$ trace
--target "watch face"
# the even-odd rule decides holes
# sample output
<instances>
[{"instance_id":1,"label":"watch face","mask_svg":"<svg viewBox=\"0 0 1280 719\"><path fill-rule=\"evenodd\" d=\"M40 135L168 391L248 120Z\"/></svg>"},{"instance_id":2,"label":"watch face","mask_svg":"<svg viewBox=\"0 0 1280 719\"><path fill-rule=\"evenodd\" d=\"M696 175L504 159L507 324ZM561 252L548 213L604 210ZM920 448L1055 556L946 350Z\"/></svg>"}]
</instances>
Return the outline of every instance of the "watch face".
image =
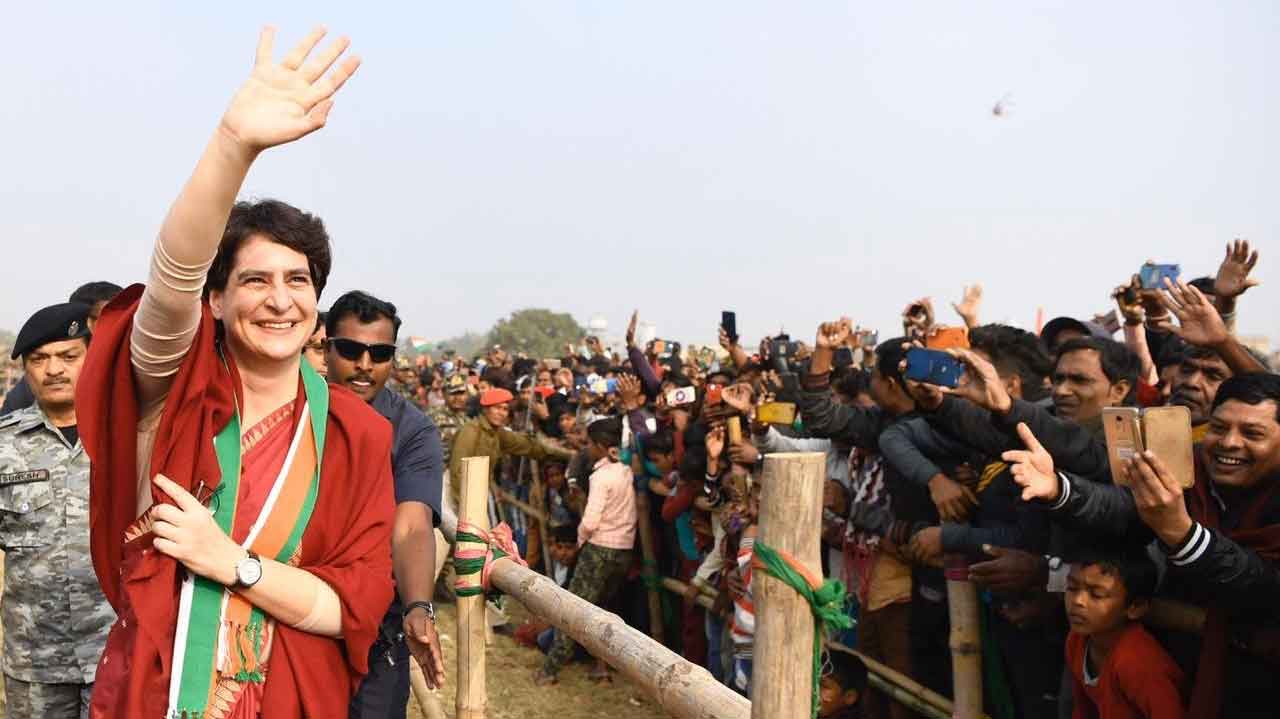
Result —
<instances>
[{"instance_id":1,"label":"watch face","mask_svg":"<svg viewBox=\"0 0 1280 719\"><path fill-rule=\"evenodd\" d=\"M239 563L236 570L238 582L242 585L247 586L252 586L261 578L262 568L260 561L252 558L246 558Z\"/></svg>"}]
</instances>

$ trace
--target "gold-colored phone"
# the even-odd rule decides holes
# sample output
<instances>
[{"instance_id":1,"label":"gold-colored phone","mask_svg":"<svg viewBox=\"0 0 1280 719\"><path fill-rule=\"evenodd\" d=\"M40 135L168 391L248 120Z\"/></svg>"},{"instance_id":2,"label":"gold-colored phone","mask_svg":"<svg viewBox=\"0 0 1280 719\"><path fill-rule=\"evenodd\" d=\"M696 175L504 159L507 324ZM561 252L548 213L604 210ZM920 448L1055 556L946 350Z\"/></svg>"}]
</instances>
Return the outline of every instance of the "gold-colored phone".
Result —
<instances>
[{"instance_id":1,"label":"gold-colored phone","mask_svg":"<svg viewBox=\"0 0 1280 719\"><path fill-rule=\"evenodd\" d=\"M727 436L729 443L733 445L742 443L742 437L741 422L739 416L731 416L726 420Z\"/></svg>"},{"instance_id":2,"label":"gold-colored phone","mask_svg":"<svg viewBox=\"0 0 1280 719\"><path fill-rule=\"evenodd\" d=\"M759 405L756 409L756 418L760 423L783 425L789 426L794 424L796 415L796 404L789 402L770 402Z\"/></svg>"},{"instance_id":3,"label":"gold-colored phone","mask_svg":"<svg viewBox=\"0 0 1280 719\"><path fill-rule=\"evenodd\" d=\"M1149 407L1143 412L1142 421L1145 447L1157 456L1185 490L1195 484L1195 468L1190 409L1182 406Z\"/></svg>"},{"instance_id":4,"label":"gold-colored phone","mask_svg":"<svg viewBox=\"0 0 1280 719\"><path fill-rule=\"evenodd\" d=\"M1138 409L1127 407L1108 407L1103 409L1102 417L1108 450L1109 461L1114 485L1123 486L1127 484L1123 470L1125 463L1144 450L1140 413Z\"/></svg>"},{"instance_id":5,"label":"gold-colored phone","mask_svg":"<svg viewBox=\"0 0 1280 719\"><path fill-rule=\"evenodd\" d=\"M1141 412L1135 408L1103 408L1103 419L1113 480L1116 485L1126 485L1122 469L1123 463L1144 451L1150 451L1157 456L1185 490L1195 484L1195 472L1190 412L1187 408L1178 406L1148 408Z\"/></svg>"}]
</instances>

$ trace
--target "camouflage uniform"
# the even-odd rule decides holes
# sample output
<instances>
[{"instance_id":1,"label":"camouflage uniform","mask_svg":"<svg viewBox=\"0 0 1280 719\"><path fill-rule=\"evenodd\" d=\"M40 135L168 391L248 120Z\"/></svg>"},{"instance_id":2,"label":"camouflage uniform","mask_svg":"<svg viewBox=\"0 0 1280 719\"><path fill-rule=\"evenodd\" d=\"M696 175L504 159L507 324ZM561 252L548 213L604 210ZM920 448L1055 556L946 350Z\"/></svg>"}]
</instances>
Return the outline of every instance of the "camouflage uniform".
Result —
<instances>
[{"instance_id":1,"label":"camouflage uniform","mask_svg":"<svg viewBox=\"0 0 1280 719\"><path fill-rule=\"evenodd\" d=\"M632 551L601 547L588 542L581 547L568 590L575 595L597 606L604 606L618 591L632 563ZM557 630L543 666L544 673L554 676L573 658L575 642L567 633Z\"/></svg>"},{"instance_id":2,"label":"camouflage uniform","mask_svg":"<svg viewBox=\"0 0 1280 719\"><path fill-rule=\"evenodd\" d=\"M89 540L89 459L78 441L73 448L53 426L37 404L0 419L0 546L5 551L3 604L0 615L3 625L3 665L9 716L87 716L88 698L106 635L116 616L101 591L91 562Z\"/></svg>"},{"instance_id":3,"label":"camouflage uniform","mask_svg":"<svg viewBox=\"0 0 1280 719\"><path fill-rule=\"evenodd\" d=\"M454 439L461 429L470 419L464 410L455 412L446 405L431 408L427 413L436 425L440 432L442 446L444 453L444 465L449 466ZM446 395L454 395L468 393L467 384L464 376L456 373L449 376L445 381L443 389Z\"/></svg>"},{"instance_id":4,"label":"camouflage uniform","mask_svg":"<svg viewBox=\"0 0 1280 719\"><path fill-rule=\"evenodd\" d=\"M427 413L439 430L445 466L447 467L450 461L452 448L455 437L465 424L472 419L464 411L454 412L445 405L430 408Z\"/></svg>"}]
</instances>

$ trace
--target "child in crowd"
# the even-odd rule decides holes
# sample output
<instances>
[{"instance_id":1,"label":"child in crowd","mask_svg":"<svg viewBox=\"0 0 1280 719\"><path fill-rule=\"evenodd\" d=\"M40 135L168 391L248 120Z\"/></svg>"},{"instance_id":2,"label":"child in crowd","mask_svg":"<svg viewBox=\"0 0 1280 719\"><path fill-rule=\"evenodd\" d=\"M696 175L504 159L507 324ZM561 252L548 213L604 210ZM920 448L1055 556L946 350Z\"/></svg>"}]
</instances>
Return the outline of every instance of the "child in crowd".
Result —
<instances>
[{"instance_id":1,"label":"child in crowd","mask_svg":"<svg viewBox=\"0 0 1280 719\"><path fill-rule=\"evenodd\" d=\"M856 719L861 716L859 701L865 693L867 684L867 670L862 660L855 655L841 651L830 651L826 670L822 676L819 690L820 702L818 714L819 719Z\"/></svg>"},{"instance_id":2,"label":"child in crowd","mask_svg":"<svg viewBox=\"0 0 1280 719\"><path fill-rule=\"evenodd\" d=\"M757 527L760 484L735 465L734 470L724 482L723 490L726 496L725 509L721 516L726 535L726 548L733 560L728 566L727 584L733 603L733 619L731 629L734 659L731 685L745 696L750 696L752 672L755 622L752 589L752 565Z\"/></svg>"},{"instance_id":3,"label":"child in crowd","mask_svg":"<svg viewBox=\"0 0 1280 719\"><path fill-rule=\"evenodd\" d=\"M598 606L604 606L617 591L631 564L637 521L633 473L628 466L618 461L622 434L621 422L615 418L594 421L588 428L588 453L594 463L587 494L587 502L578 528L575 569L568 589L576 595ZM535 672L534 681L539 687L555 683L557 674L572 659L575 643L567 634L558 631L543 667ZM607 667L598 661L592 678L609 678Z\"/></svg>"},{"instance_id":4,"label":"child in crowd","mask_svg":"<svg viewBox=\"0 0 1280 719\"><path fill-rule=\"evenodd\" d=\"M1184 680L1183 672L1139 621L1146 612L1157 585L1157 571L1153 562L1143 553L1130 556L1087 559L1074 565L1068 577L1065 600L1070 630L1066 646L1066 661L1072 677L1073 697L1073 719L1135 719L1139 718L1178 719L1184 716L1182 688Z\"/></svg>"},{"instance_id":5,"label":"child in crowd","mask_svg":"<svg viewBox=\"0 0 1280 719\"><path fill-rule=\"evenodd\" d=\"M572 578L577 552L577 525L562 524L550 526L548 542L548 555L553 562L553 579L560 586L567 586ZM523 646L536 647L545 653L549 651L554 640L555 632L550 623L539 617L533 616L515 632L514 639Z\"/></svg>"}]
</instances>

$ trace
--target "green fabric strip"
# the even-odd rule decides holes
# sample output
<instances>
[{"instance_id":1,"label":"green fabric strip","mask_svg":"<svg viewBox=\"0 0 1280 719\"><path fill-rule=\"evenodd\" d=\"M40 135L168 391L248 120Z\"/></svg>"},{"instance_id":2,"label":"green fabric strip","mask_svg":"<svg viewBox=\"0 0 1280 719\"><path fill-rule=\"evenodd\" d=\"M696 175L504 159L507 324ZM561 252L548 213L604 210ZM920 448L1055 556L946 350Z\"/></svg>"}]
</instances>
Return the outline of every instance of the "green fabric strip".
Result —
<instances>
[{"instance_id":1,"label":"green fabric strip","mask_svg":"<svg viewBox=\"0 0 1280 719\"><path fill-rule=\"evenodd\" d=\"M473 543L483 545L487 547L486 551L492 551L492 561L511 556L496 546L490 547L488 539L462 531L457 531L455 535L455 548L464 543ZM486 556L464 559L454 558L454 571L457 576L466 576L482 573L486 562ZM462 597L479 596L486 593L485 587L480 586L475 587L455 588L455 595Z\"/></svg>"},{"instance_id":2,"label":"green fabric strip","mask_svg":"<svg viewBox=\"0 0 1280 719\"><path fill-rule=\"evenodd\" d=\"M211 687L220 628L223 599L228 589L217 582L198 576L194 578L193 595L177 706L202 716ZM309 410L309 419L316 445L317 463L311 486L288 539L274 559L286 563L296 550L312 515L317 498L329 403L328 385L305 360L300 369ZM213 440L222 480L215 492L220 496L214 507L214 522L230 537L234 525L241 477L241 423L238 410ZM249 627L254 640L255 652L262 653L267 617L261 609L253 607ZM261 672L243 673L236 680L261 683L265 679Z\"/></svg>"},{"instance_id":3,"label":"green fabric strip","mask_svg":"<svg viewBox=\"0 0 1280 719\"><path fill-rule=\"evenodd\" d=\"M182 668L182 675L177 706L185 710L204 709L210 691L220 626L222 598L226 590L222 584L195 575ZM214 521L224 533L230 534L233 525L241 472L241 430L238 409L229 422L214 438L215 450L222 478L215 492L220 496L215 504Z\"/></svg>"},{"instance_id":4,"label":"green fabric strip","mask_svg":"<svg viewBox=\"0 0 1280 719\"><path fill-rule=\"evenodd\" d=\"M831 634L849 629L853 624L845 609L846 589L838 580L826 579L821 587L815 590L810 587L808 581L787 562L778 552L764 544L757 538L753 545L754 558L760 561L762 570L783 582L800 594L810 605L814 616L815 624L813 651L811 717L816 719L820 705L819 689L821 677L822 653L826 638Z\"/></svg>"}]
</instances>

